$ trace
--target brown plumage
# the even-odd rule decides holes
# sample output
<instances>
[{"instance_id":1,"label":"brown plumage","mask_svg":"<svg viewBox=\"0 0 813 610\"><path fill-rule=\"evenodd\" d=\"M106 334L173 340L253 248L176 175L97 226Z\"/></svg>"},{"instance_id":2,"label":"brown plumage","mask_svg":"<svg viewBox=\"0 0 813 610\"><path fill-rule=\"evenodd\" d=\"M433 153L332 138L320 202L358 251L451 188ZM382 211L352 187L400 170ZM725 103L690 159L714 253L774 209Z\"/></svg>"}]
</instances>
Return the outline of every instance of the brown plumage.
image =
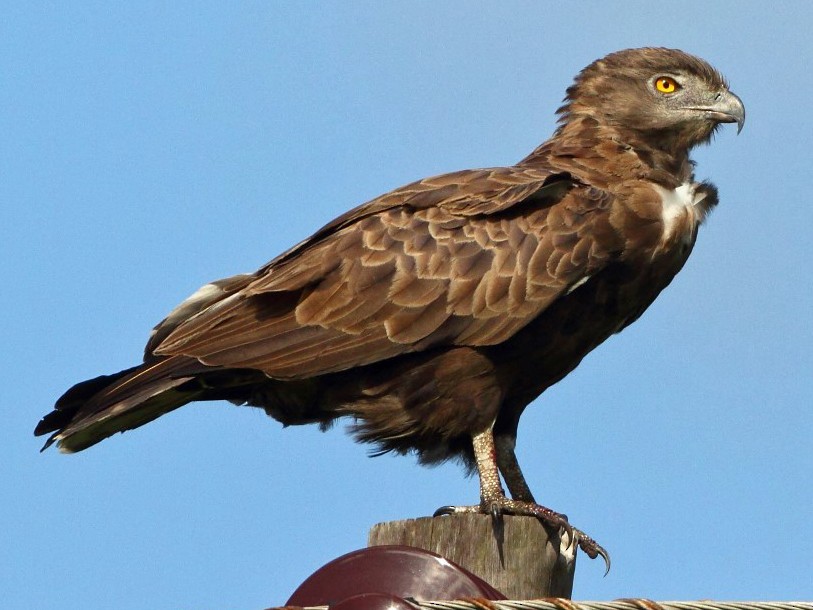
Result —
<instances>
[{"instance_id":1,"label":"brown plumage","mask_svg":"<svg viewBox=\"0 0 813 610\"><path fill-rule=\"evenodd\" d=\"M261 407L284 424L329 423L341 416L351 416L357 439L376 444L379 451L415 452L424 464L457 457L478 470L481 480L481 504L453 509L536 514L567 530L592 557L604 551L557 514L537 506L516 462L514 446L519 418L528 403L575 368L590 350L637 319L682 267L694 245L699 225L718 200L714 186L693 181L689 149L708 140L720 122L744 122L744 107L717 72L702 60L677 50L649 48L617 52L584 68L568 91L555 135L515 166L458 172L413 182L348 212L256 272L208 284L173 311L151 334L142 366L77 384L62 396L34 431L67 452L82 450L119 431L134 428L193 400L224 400ZM499 484L500 471L514 499L507 499Z\"/></svg>"}]
</instances>

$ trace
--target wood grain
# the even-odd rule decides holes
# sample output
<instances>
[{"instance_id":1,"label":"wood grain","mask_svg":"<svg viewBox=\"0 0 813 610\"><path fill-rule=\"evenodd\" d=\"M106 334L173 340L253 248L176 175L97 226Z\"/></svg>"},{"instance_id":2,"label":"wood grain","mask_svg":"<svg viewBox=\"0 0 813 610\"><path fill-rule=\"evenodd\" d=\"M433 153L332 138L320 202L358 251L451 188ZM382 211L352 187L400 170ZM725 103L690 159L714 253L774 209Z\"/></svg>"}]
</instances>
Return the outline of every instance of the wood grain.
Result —
<instances>
[{"instance_id":1,"label":"wood grain","mask_svg":"<svg viewBox=\"0 0 813 610\"><path fill-rule=\"evenodd\" d=\"M571 598L575 565L575 549L560 550L560 539L557 533L550 533L536 518L504 516L502 527L495 531L490 515L460 514L378 523L369 531L368 546L395 544L411 546L434 552L457 564L483 579L510 599L530 599L546 597Z\"/></svg>"}]
</instances>

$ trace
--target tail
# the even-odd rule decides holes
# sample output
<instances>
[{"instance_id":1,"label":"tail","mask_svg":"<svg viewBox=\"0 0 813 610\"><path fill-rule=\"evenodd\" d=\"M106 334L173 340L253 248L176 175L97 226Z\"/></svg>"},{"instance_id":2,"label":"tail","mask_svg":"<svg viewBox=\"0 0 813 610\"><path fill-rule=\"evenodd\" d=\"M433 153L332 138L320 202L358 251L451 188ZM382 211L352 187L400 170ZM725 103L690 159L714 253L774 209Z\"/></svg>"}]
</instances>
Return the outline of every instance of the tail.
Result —
<instances>
[{"instance_id":1,"label":"tail","mask_svg":"<svg viewBox=\"0 0 813 610\"><path fill-rule=\"evenodd\" d=\"M231 398L226 391L215 396L211 392L211 386L198 382L202 376L217 369L203 365L193 358L173 356L128 369L112 375L102 376L79 383L68 390L56 403L53 411L46 415L35 428L34 434L39 436L51 433L42 450L56 443L61 451L70 453L83 450L118 432L136 428L194 400L204 399Z\"/></svg>"}]
</instances>

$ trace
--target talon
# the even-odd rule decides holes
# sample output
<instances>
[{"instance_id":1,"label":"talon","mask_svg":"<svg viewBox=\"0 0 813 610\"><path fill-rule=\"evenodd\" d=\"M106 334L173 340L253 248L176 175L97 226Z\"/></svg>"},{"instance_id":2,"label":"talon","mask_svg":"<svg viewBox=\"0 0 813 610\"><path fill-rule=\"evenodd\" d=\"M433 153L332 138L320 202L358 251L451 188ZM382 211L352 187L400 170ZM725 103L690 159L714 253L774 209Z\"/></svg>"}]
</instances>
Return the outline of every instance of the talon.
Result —
<instances>
[{"instance_id":1,"label":"talon","mask_svg":"<svg viewBox=\"0 0 813 610\"><path fill-rule=\"evenodd\" d=\"M490 512L492 519L493 524L497 525L501 522L502 518L502 511L498 503L492 502L490 506Z\"/></svg>"},{"instance_id":2,"label":"talon","mask_svg":"<svg viewBox=\"0 0 813 610\"><path fill-rule=\"evenodd\" d=\"M580 537L578 534L578 530L576 530L565 520L560 526L566 533L568 537L568 542L565 548L569 550L573 547L574 543L578 543Z\"/></svg>"},{"instance_id":3,"label":"talon","mask_svg":"<svg viewBox=\"0 0 813 610\"><path fill-rule=\"evenodd\" d=\"M611 565L611 560L607 551L593 539L587 536L582 533L579 542L579 546L591 559L595 559L597 556L601 556L605 564L605 577L609 573Z\"/></svg>"},{"instance_id":4,"label":"talon","mask_svg":"<svg viewBox=\"0 0 813 610\"><path fill-rule=\"evenodd\" d=\"M610 570L611 564L610 556L603 547L598 546L597 553L601 556L605 563L605 568L606 566L604 577L606 577Z\"/></svg>"},{"instance_id":5,"label":"talon","mask_svg":"<svg viewBox=\"0 0 813 610\"><path fill-rule=\"evenodd\" d=\"M437 517L441 516L454 514L456 511L456 507L451 505L442 506L433 513L433 517Z\"/></svg>"}]
</instances>

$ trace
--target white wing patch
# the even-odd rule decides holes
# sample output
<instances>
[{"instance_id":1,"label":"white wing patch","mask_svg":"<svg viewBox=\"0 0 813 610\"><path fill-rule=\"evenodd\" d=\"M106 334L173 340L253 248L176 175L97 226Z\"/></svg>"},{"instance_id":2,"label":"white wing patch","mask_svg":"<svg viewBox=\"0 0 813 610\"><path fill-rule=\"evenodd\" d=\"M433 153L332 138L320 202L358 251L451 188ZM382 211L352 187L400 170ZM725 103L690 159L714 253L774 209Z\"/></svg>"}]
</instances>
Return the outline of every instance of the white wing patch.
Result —
<instances>
[{"instance_id":1,"label":"white wing patch","mask_svg":"<svg viewBox=\"0 0 813 610\"><path fill-rule=\"evenodd\" d=\"M576 282L569 287L566 292L568 295L575 290L581 286L589 280L591 276L587 275Z\"/></svg>"}]
</instances>

